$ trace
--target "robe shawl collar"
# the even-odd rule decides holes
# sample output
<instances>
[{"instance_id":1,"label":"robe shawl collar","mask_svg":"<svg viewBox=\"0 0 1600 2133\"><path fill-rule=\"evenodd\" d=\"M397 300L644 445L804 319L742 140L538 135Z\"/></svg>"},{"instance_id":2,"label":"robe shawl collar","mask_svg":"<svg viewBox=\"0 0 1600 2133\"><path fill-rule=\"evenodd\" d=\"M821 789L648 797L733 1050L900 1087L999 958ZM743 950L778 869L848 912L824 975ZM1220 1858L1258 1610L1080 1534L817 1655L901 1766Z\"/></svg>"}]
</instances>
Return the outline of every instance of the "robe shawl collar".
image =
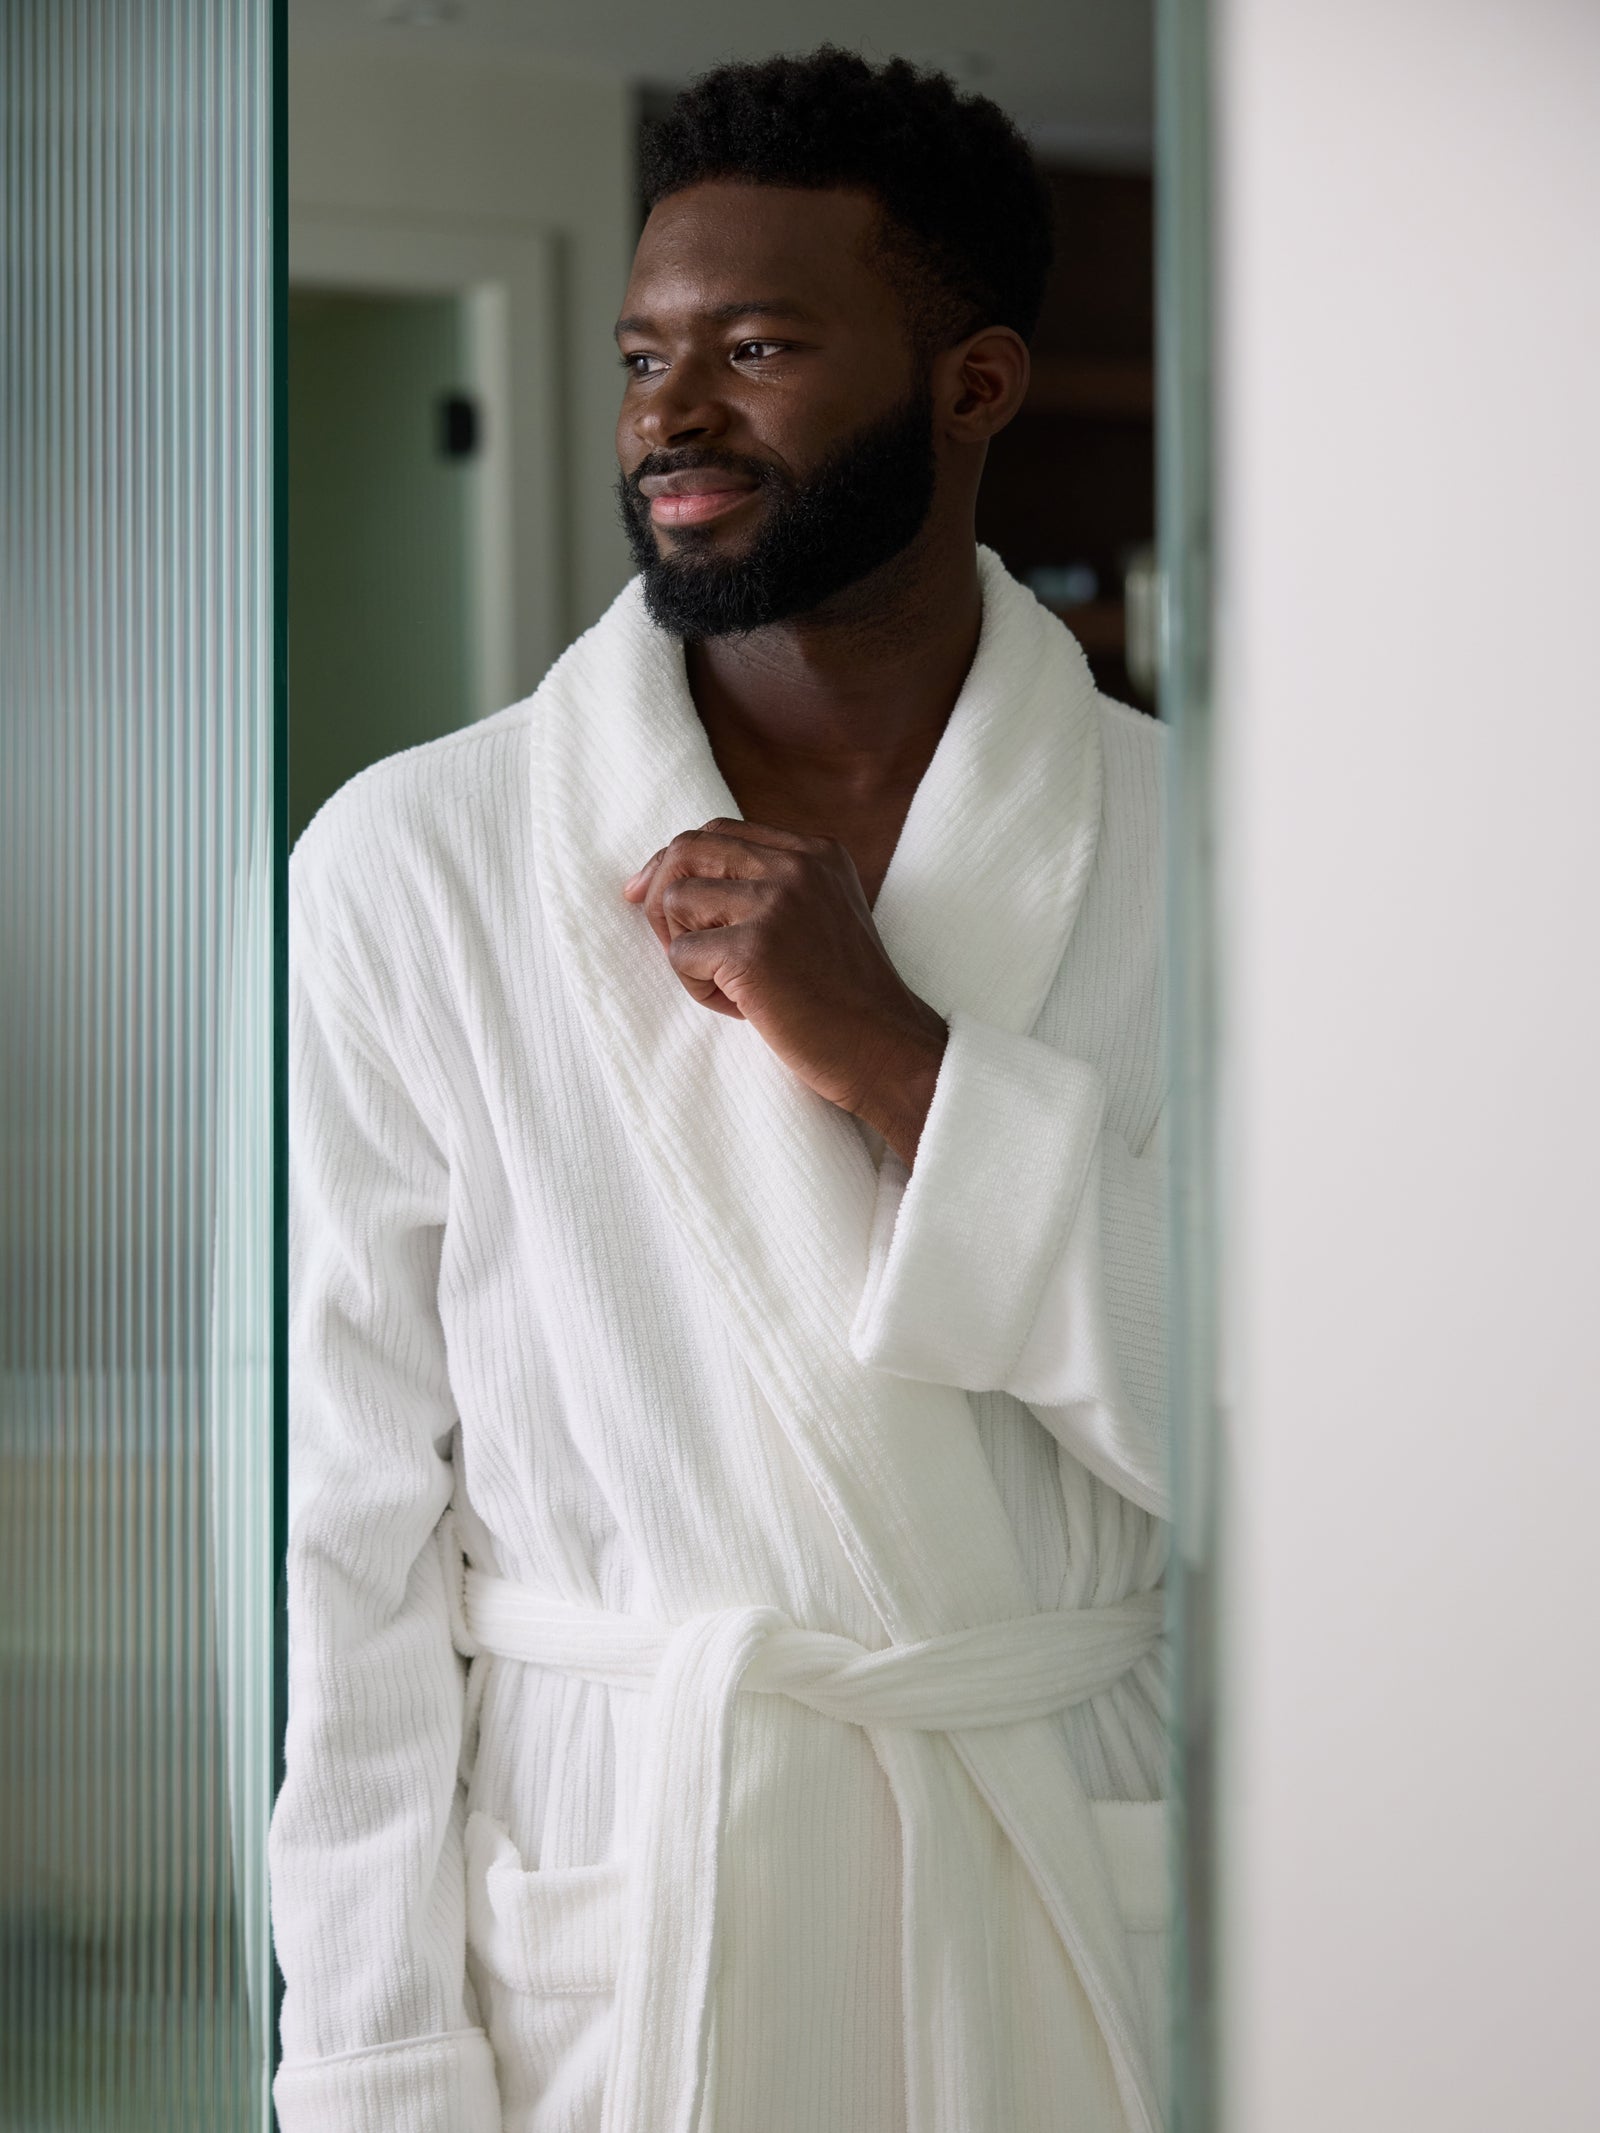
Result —
<instances>
[{"instance_id":1,"label":"robe shawl collar","mask_svg":"<svg viewBox=\"0 0 1600 2133\"><path fill-rule=\"evenodd\" d=\"M637 579L552 670L534 699L531 758L540 895L575 1007L598 1054L628 1136L727 1315L732 1334L798 1455L891 1641L913 1641L1034 1611L1019 1551L961 1390L899 1379L857 1362L848 1339L864 1279L877 1173L855 1122L806 1089L743 1023L705 1011L680 986L640 910L622 899L622 882L675 833L738 812L690 697L681 642L649 622ZM1102 804L1098 700L1085 660L1067 630L980 548L983 620L976 659L910 810L874 912L885 945L908 985L945 1015L955 1008L1019 1034L1032 1028L1060 963L1093 866ZM1143 2056L1122 1928L1091 1814L1056 1724L1039 1721L949 1736L974 1781L1029 1870L1095 2011L1134 2133L1156 2133L1160 2117Z\"/></svg>"}]
</instances>

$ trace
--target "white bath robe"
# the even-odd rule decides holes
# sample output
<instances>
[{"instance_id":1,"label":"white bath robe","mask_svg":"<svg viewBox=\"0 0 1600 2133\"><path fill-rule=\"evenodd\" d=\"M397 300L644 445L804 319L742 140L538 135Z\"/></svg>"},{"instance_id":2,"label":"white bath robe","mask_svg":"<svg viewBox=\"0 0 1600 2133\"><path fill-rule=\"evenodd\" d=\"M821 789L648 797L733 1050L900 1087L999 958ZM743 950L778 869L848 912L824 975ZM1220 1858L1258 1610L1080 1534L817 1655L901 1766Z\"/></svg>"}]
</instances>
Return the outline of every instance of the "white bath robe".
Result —
<instances>
[{"instance_id":1,"label":"white bath robe","mask_svg":"<svg viewBox=\"0 0 1600 2133\"><path fill-rule=\"evenodd\" d=\"M675 832L736 811L688 696L681 645L649 624L635 583L523 704L356 778L307 830L293 861L291 1710L286 1781L271 1831L274 1921L286 1989L277 2108L288 2133L1154 2133L1164 2088L1163 1238L1159 728L1099 696L1069 632L980 550L984 612L978 656L908 817L874 913L888 952L951 1030L913 1173L787 1072L751 1029L691 1001L621 882Z\"/></svg>"}]
</instances>

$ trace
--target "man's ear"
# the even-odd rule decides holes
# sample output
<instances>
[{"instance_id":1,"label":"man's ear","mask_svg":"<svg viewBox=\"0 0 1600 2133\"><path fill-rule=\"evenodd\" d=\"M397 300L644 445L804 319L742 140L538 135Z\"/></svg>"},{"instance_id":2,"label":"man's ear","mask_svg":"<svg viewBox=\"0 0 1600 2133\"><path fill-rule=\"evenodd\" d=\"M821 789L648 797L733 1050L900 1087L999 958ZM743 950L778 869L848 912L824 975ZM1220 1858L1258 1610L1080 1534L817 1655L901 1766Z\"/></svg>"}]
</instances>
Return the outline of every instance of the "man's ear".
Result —
<instances>
[{"instance_id":1,"label":"man's ear","mask_svg":"<svg viewBox=\"0 0 1600 2133\"><path fill-rule=\"evenodd\" d=\"M944 417L946 432L956 443L983 444L1007 425L1020 408L1029 384L1030 360L1027 345L1013 329L993 326L974 335L937 358L935 387Z\"/></svg>"}]
</instances>

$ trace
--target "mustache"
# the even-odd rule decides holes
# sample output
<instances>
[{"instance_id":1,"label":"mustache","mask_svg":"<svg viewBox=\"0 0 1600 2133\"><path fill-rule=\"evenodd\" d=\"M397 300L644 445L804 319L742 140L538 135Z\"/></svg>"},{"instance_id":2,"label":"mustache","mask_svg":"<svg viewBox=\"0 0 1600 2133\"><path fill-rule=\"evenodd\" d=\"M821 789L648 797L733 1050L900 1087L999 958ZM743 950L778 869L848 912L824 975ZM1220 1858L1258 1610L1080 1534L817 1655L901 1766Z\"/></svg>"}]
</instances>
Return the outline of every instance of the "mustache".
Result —
<instances>
[{"instance_id":1,"label":"mustache","mask_svg":"<svg viewBox=\"0 0 1600 2133\"><path fill-rule=\"evenodd\" d=\"M762 488L783 486L783 475L769 463L709 447L691 447L676 452L652 451L631 470L622 475L623 484L633 498L642 503L639 485L645 478L664 477L681 472L715 470L731 473Z\"/></svg>"}]
</instances>

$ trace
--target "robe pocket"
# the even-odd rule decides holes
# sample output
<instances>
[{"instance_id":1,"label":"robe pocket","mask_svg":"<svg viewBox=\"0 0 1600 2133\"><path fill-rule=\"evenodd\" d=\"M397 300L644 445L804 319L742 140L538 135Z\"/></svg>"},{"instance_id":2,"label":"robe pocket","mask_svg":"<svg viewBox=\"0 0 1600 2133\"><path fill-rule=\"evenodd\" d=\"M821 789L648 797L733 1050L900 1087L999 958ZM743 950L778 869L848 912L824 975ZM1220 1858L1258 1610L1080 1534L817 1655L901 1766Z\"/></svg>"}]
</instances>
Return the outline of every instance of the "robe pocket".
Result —
<instances>
[{"instance_id":1,"label":"robe pocket","mask_svg":"<svg viewBox=\"0 0 1600 2133\"><path fill-rule=\"evenodd\" d=\"M625 1916L625 1868L619 1863L527 1869L505 1827L481 1812L471 1814L465 1832L468 1970L494 2054L504 2133L598 2133Z\"/></svg>"},{"instance_id":2,"label":"robe pocket","mask_svg":"<svg viewBox=\"0 0 1600 2133\"><path fill-rule=\"evenodd\" d=\"M616 1861L576 1867L526 1868L506 1828L480 1811L469 1816L465 1835L468 1938L479 1963L492 1977L512 1990L544 1996L592 1995L613 1990L620 1961L624 1922L625 1868Z\"/></svg>"}]
</instances>

